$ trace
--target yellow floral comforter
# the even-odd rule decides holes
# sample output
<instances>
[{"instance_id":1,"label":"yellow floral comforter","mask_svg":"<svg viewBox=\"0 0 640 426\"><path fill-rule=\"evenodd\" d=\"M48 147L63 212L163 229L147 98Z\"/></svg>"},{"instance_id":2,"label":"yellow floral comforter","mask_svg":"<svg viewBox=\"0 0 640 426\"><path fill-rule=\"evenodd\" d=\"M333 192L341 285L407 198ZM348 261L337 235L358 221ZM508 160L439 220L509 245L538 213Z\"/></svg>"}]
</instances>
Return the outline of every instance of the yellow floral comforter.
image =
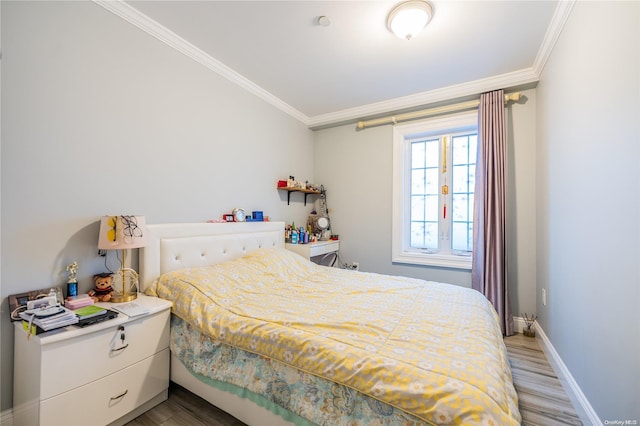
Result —
<instances>
[{"instance_id":1,"label":"yellow floral comforter","mask_svg":"<svg viewBox=\"0 0 640 426\"><path fill-rule=\"evenodd\" d=\"M173 313L187 321L206 334L224 343L271 358L304 371L352 388L433 424L516 425L521 421L505 348L495 312L489 302L479 292L460 287L408 278L357 272L319 266L283 249L260 249L236 260L205 268L186 269L165 274L156 283L153 291L160 297L173 301Z\"/></svg>"}]
</instances>

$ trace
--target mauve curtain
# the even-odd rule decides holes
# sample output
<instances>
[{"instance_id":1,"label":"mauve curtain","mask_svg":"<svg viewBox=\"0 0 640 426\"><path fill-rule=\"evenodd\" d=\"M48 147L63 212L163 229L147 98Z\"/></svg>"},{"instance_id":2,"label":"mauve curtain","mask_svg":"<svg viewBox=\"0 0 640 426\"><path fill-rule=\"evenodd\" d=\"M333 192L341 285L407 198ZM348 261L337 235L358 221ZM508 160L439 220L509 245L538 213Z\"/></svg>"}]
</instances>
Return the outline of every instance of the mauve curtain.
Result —
<instances>
[{"instance_id":1,"label":"mauve curtain","mask_svg":"<svg viewBox=\"0 0 640 426\"><path fill-rule=\"evenodd\" d=\"M479 135L476 174L474 213L474 248L472 268L472 288L484 294L493 305L498 314L503 335L508 336L513 334L513 320L509 303L507 278L506 243L506 135L504 97L503 89L481 95L479 109Z\"/></svg>"}]
</instances>

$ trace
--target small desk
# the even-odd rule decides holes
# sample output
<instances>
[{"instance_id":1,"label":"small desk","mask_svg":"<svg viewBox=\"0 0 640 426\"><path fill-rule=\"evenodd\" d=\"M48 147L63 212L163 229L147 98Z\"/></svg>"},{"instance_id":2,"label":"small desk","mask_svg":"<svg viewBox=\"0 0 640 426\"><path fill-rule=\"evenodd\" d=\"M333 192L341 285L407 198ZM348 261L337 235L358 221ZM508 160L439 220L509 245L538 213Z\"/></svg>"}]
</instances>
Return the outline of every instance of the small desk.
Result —
<instances>
[{"instance_id":1,"label":"small desk","mask_svg":"<svg viewBox=\"0 0 640 426\"><path fill-rule=\"evenodd\" d=\"M316 258L319 260L318 256L322 256L328 253L337 253L339 250L339 240L329 240L327 241L318 241L313 243L303 244L294 244L286 243L286 249L294 252L312 261Z\"/></svg>"}]
</instances>

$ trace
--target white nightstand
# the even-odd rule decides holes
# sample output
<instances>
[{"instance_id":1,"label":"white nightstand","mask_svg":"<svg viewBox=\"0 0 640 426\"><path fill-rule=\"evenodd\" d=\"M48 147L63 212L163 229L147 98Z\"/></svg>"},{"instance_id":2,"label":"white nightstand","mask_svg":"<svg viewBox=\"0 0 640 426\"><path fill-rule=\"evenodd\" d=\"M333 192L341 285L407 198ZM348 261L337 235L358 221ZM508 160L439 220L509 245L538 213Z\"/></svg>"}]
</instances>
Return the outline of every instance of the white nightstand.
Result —
<instances>
[{"instance_id":1,"label":"white nightstand","mask_svg":"<svg viewBox=\"0 0 640 426\"><path fill-rule=\"evenodd\" d=\"M286 243L285 245L288 250L295 252L310 260L318 262L323 255L330 253L337 253L339 250L339 240L330 240L326 241L318 241L313 243L303 244L294 244Z\"/></svg>"},{"instance_id":2,"label":"white nightstand","mask_svg":"<svg viewBox=\"0 0 640 426\"><path fill-rule=\"evenodd\" d=\"M19 321L15 323L14 366L14 393L13 424L17 426L26 425L91 425L124 424L167 398L169 381L169 323L171 303L165 300L140 294L133 303L145 308L149 312L131 318L121 313L117 318L81 328L76 326L68 327L59 332L28 337ZM112 308L118 304L98 303L104 307Z\"/></svg>"}]
</instances>

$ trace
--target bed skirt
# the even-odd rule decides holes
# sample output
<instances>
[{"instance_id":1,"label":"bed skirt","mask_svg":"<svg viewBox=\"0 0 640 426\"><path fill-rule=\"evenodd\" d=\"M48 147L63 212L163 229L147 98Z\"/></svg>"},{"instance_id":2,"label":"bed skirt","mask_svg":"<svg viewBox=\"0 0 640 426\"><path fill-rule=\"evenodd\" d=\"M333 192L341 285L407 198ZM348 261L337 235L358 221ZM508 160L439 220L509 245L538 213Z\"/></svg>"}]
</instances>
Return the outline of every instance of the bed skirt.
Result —
<instances>
[{"instance_id":1,"label":"bed skirt","mask_svg":"<svg viewBox=\"0 0 640 426\"><path fill-rule=\"evenodd\" d=\"M171 322L172 380L246 423L266 425L266 419L260 416L257 424L242 417L248 409L247 400L275 415L274 425L299 425L303 426L320 424L345 425L361 424L385 426L400 425L428 425L418 418L349 388L298 370L277 361L220 343L205 335L185 321L174 315ZM202 385L192 389L184 378L185 372ZM233 411L233 404L239 405L237 412ZM180 376L176 377L174 370L180 370ZM212 400L206 397L210 392ZM231 409L226 408L231 404Z\"/></svg>"}]
</instances>

